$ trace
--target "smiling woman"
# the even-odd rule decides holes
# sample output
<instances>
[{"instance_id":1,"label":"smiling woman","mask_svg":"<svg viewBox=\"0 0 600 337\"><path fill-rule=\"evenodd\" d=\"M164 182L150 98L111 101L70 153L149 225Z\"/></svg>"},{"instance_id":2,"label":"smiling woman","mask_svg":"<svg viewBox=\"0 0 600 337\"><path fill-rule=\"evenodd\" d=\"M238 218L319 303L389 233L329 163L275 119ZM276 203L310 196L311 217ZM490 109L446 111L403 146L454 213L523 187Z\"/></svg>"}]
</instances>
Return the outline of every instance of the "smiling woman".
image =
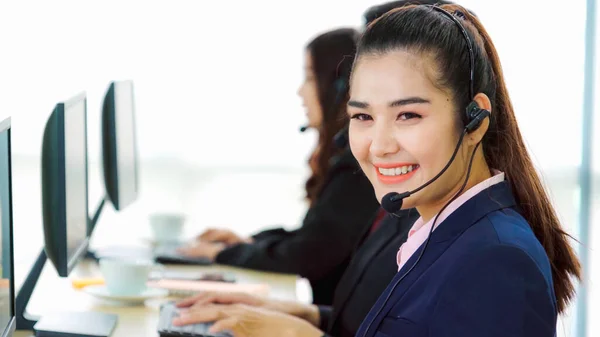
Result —
<instances>
[{"instance_id":1,"label":"smiling woman","mask_svg":"<svg viewBox=\"0 0 600 337\"><path fill-rule=\"evenodd\" d=\"M465 178L469 155L474 146L480 142L485 132L484 128L474 131L465 141L466 145L459 148L456 158L452 156L460 136L461 120L450 113L440 113L455 110L453 100L431 80L437 76L427 66L431 61L431 55L423 56L400 50L375 57L366 55L357 61L353 77L361 79L353 82L352 95L348 112L352 121L352 150L364 171L374 185L378 199L382 200L384 195L397 191L410 191L431 181L431 187L405 199L404 206L409 209L420 203L420 214L429 219L440 210L437 203L432 208L425 206L433 200L448 199L457 192ZM490 176L481 168L483 153L481 149L476 153L475 168L466 188L472 187L476 181L483 181ZM491 102L485 94L478 94L474 100L481 108L491 110ZM450 159L454 160L443 175L438 176ZM391 137L389 131L392 126L397 130L398 138ZM360 95L368 95L374 92L378 93L362 100ZM457 128L448 128L453 124ZM400 92L405 97L398 97Z\"/></svg>"},{"instance_id":2,"label":"smiling woman","mask_svg":"<svg viewBox=\"0 0 600 337\"><path fill-rule=\"evenodd\" d=\"M372 184L379 200L398 200L402 208L416 208L421 216L412 227L407 242L400 247L397 260L399 272L367 316L357 336L446 336L450 335L473 336L555 336L557 314L563 311L575 293L571 277L580 277L579 263L567 241L568 235L564 232L525 148L503 78L501 66L493 43L478 19L456 4L442 6L410 6L390 11L370 25L360 41L352 75L348 114L350 118L350 146L355 157Z\"/></svg>"}]
</instances>

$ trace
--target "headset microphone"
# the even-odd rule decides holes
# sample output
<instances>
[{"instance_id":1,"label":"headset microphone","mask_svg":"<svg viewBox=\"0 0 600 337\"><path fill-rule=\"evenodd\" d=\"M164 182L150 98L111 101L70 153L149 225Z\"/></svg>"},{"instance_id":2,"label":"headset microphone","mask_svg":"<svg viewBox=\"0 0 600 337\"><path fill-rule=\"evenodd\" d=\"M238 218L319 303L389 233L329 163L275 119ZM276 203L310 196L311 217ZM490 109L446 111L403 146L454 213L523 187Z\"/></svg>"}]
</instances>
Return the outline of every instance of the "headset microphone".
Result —
<instances>
[{"instance_id":1,"label":"headset microphone","mask_svg":"<svg viewBox=\"0 0 600 337\"><path fill-rule=\"evenodd\" d=\"M410 192L405 192L401 194L394 192L392 192L387 194L382 198L381 205L384 210L389 213L395 213L402 209L403 200L409 196L410 196Z\"/></svg>"}]
</instances>

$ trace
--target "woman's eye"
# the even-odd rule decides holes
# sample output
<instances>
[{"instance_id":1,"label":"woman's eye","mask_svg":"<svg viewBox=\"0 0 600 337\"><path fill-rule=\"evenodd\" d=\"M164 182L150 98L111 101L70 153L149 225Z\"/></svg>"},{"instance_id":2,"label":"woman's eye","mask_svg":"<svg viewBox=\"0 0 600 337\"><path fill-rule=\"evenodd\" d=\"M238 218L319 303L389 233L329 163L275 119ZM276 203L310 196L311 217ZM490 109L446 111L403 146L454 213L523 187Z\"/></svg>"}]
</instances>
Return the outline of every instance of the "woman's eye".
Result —
<instances>
[{"instance_id":1,"label":"woman's eye","mask_svg":"<svg viewBox=\"0 0 600 337\"><path fill-rule=\"evenodd\" d=\"M418 114L410 112L399 113L398 119L402 120L406 120L415 118L419 118L422 117Z\"/></svg>"},{"instance_id":2,"label":"woman's eye","mask_svg":"<svg viewBox=\"0 0 600 337\"><path fill-rule=\"evenodd\" d=\"M367 115L369 114L360 113L356 113L351 116L351 119L356 119L360 121L367 121L372 120L371 116Z\"/></svg>"}]
</instances>

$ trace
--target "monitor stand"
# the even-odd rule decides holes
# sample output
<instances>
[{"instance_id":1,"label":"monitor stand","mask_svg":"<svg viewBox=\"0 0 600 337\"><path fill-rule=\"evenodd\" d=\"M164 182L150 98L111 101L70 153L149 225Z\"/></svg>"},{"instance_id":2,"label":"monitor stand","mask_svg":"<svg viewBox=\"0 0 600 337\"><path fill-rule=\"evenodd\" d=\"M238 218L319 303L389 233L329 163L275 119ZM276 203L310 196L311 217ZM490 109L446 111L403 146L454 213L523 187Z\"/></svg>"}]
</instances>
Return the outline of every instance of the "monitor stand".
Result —
<instances>
[{"instance_id":1,"label":"monitor stand","mask_svg":"<svg viewBox=\"0 0 600 337\"><path fill-rule=\"evenodd\" d=\"M115 328L118 320L118 315L95 312L77 313L49 314L39 318L35 318L29 315L26 311L27 306L44 267L47 257L43 248L16 297L16 310L17 330L35 330L35 337L110 337Z\"/></svg>"},{"instance_id":2,"label":"monitor stand","mask_svg":"<svg viewBox=\"0 0 600 337\"><path fill-rule=\"evenodd\" d=\"M89 247L84 257L97 262L104 257L118 257L131 258L154 259L153 248L134 247L116 246L103 248L95 251L90 250ZM106 195L101 200L93 216L90 221L87 233L88 237L91 237L108 198Z\"/></svg>"}]
</instances>

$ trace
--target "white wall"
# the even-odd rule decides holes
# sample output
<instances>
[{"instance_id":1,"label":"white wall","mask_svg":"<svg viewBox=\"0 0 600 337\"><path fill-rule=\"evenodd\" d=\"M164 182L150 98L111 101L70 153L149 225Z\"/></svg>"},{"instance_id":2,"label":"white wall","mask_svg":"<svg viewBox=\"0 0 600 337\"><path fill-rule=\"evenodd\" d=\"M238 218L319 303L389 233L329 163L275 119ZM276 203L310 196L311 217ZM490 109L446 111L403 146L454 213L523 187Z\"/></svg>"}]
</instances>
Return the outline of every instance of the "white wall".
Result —
<instances>
[{"instance_id":1,"label":"white wall","mask_svg":"<svg viewBox=\"0 0 600 337\"><path fill-rule=\"evenodd\" d=\"M144 222L145 213L161 208L177 209L193 215L199 226L228 223L241 232L249 232L270 223L283 222L291 226L298 223L305 208L302 198L302 180L306 174L305 160L314 141L314 134L300 135L296 130L305 120L296 91L302 77L302 57L305 43L318 32L341 26L361 26L364 9L381 1L360 0L252 1L88 1L66 0L38 1L19 0L0 4L0 117L13 115L15 163L23 172L16 184L16 219L38 221L29 204L39 202L39 154L44 123L55 103L83 91L88 94L89 146L92 163L90 200L92 207L102 195L98 165L100 145L99 116L101 101L109 81L116 79L134 79L143 181L141 200L123 215L105 214L98 236L109 235L111 222ZM504 1L466 0L461 3L476 12L486 26L499 51L521 129L540 168L546 177L558 208L570 232L577 236L576 178L581 149L580 138L583 79L585 1L547 1L543 3L514 0ZM229 212L222 200L233 192L250 193L250 197L237 212ZM600 334L600 326L591 320L590 336ZM595 156L595 171L600 172L600 156ZM23 228L21 234L26 242L31 232ZM592 312L597 316L600 309L592 300ZM595 235L590 250L599 241ZM277 178L264 178L273 173Z\"/></svg>"},{"instance_id":2,"label":"white wall","mask_svg":"<svg viewBox=\"0 0 600 337\"><path fill-rule=\"evenodd\" d=\"M304 1L286 9L284 2L266 1L166 1L33 1L23 0L0 4L0 20L2 55L0 66L3 114L15 115L15 124L30 131L15 134L15 152L37 155L45 119L55 103L82 91L88 91L90 118L98 114L102 96L109 81L115 79L133 79L135 84L142 156L147 157L173 156L201 166L301 166L305 160L297 152L305 153L309 143L294 132L305 119L295 92L302 78L302 49L307 40L318 32L342 25L361 26L363 9L379 1ZM518 112L523 131L543 167L567 167L577 164L579 151L576 134L579 130L583 68L584 1L572 2L567 16L561 6L545 6L513 0L501 2L471 0L462 2L477 13L486 25L500 52L510 90ZM555 159L555 151L564 147L568 135L574 140L560 161ZM90 150L98 152L98 137L91 136ZM560 130L568 134L558 138L552 131ZM276 123L276 128L265 127L266 123ZM544 129L539 128L542 116Z\"/></svg>"}]
</instances>

